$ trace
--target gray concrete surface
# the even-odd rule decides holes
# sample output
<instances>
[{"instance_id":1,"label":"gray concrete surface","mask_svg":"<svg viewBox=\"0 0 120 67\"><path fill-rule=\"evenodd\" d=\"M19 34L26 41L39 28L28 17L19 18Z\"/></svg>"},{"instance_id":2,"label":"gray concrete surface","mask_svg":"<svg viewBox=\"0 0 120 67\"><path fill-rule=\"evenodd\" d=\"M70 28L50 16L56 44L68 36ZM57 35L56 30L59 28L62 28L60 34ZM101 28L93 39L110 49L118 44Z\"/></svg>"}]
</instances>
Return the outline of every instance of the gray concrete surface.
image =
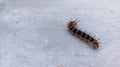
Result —
<instances>
[{"instance_id":1,"label":"gray concrete surface","mask_svg":"<svg viewBox=\"0 0 120 67\"><path fill-rule=\"evenodd\" d=\"M120 1L118 0L0 0L0 67L120 67ZM87 44L77 38L73 36L68 32L66 27L67 23L72 17L72 19L79 18L80 20L79 24L78 22L78 27L83 29L88 31L86 32L90 32L98 38L99 38L101 43L99 49L95 50L93 49Z\"/></svg>"}]
</instances>

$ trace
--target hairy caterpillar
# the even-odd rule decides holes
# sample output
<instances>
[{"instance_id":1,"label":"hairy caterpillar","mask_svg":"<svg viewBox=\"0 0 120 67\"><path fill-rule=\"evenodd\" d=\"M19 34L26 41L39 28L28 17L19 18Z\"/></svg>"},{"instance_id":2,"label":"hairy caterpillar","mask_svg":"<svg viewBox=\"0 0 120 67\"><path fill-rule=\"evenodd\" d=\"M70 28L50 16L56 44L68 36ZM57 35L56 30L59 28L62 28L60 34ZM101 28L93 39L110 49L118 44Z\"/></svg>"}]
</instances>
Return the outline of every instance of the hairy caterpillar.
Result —
<instances>
[{"instance_id":1,"label":"hairy caterpillar","mask_svg":"<svg viewBox=\"0 0 120 67\"><path fill-rule=\"evenodd\" d=\"M87 33L83 31L77 29L76 26L78 22L77 19L73 21L69 21L68 26L68 31L70 32L77 37L91 45L94 49L98 48L99 47L99 43L94 37Z\"/></svg>"}]
</instances>

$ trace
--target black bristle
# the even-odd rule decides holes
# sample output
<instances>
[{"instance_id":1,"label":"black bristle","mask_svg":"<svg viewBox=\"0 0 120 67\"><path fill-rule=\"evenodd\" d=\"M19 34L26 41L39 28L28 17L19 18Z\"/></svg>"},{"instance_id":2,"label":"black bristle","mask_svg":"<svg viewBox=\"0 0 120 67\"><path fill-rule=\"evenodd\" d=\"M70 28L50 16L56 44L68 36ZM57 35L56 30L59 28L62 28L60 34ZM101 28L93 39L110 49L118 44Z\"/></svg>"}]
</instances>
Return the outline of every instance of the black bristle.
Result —
<instances>
[{"instance_id":1,"label":"black bristle","mask_svg":"<svg viewBox=\"0 0 120 67\"><path fill-rule=\"evenodd\" d=\"M77 33L77 35L80 35L82 32L79 30Z\"/></svg>"},{"instance_id":2,"label":"black bristle","mask_svg":"<svg viewBox=\"0 0 120 67\"><path fill-rule=\"evenodd\" d=\"M86 35L86 38L87 40L91 38L90 37L89 35Z\"/></svg>"},{"instance_id":3,"label":"black bristle","mask_svg":"<svg viewBox=\"0 0 120 67\"><path fill-rule=\"evenodd\" d=\"M77 29L75 27L73 31L75 34L77 31Z\"/></svg>"},{"instance_id":4,"label":"black bristle","mask_svg":"<svg viewBox=\"0 0 120 67\"><path fill-rule=\"evenodd\" d=\"M70 30L73 30L74 27L70 27Z\"/></svg>"},{"instance_id":5,"label":"black bristle","mask_svg":"<svg viewBox=\"0 0 120 67\"><path fill-rule=\"evenodd\" d=\"M90 41L93 42L96 40L93 38L91 38Z\"/></svg>"},{"instance_id":6,"label":"black bristle","mask_svg":"<svg viewBox=\"0 0 120 67\"><path fill-rule=\"evenodd\" d=\"M86 35L87 34L83 32L81 35L82 38L83 36L83 39Z\"/></svg>"}]
</instances>

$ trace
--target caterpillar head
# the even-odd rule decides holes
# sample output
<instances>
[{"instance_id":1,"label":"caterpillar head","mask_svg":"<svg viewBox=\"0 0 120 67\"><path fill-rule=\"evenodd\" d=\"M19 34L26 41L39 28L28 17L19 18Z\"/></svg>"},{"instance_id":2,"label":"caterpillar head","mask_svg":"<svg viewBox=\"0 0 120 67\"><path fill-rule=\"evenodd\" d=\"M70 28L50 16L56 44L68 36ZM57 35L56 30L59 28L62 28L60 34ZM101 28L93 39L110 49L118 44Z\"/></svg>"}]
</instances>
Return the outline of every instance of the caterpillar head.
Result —
<instances>
[{"instance_id":1,"label":"caterpillar head","mask_svg":"<svg viewBox=\"0 0 120 67\"><path fill-rule=\"evenodd\" d=\"M68 24L68 26L73 26L74 28L77 24L79 20L78 21L76 20L72 21L71 20Z\"/></svg>"}]
</instances>

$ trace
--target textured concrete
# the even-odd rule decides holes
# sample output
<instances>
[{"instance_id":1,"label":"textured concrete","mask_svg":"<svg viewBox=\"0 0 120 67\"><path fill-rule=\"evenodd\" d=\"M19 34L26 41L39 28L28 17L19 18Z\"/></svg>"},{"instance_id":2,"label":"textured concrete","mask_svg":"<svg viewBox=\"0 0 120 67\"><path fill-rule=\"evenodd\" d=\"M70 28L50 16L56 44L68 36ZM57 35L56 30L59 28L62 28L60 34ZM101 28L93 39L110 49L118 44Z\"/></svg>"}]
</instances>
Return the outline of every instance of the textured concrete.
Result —
<instances>
[{"instance_id":1,"label":"textured concrete","mask_svg":"<svg viewBox=\"0 0 120 67\"><path fill-rule=\"evenodd\" d=\"M120 1L118 0L0 0L0 67L120 67ZM88 31L86 32L90 32L100 39L99 41L101 42L99 49L94 50L87 44L77 38L73 36L68 32L66 27L67 23L72 17L72 19L79 18L80 20L79 24L78 22L78 27L83 29Z\"/></svg>"}]
</instances>

